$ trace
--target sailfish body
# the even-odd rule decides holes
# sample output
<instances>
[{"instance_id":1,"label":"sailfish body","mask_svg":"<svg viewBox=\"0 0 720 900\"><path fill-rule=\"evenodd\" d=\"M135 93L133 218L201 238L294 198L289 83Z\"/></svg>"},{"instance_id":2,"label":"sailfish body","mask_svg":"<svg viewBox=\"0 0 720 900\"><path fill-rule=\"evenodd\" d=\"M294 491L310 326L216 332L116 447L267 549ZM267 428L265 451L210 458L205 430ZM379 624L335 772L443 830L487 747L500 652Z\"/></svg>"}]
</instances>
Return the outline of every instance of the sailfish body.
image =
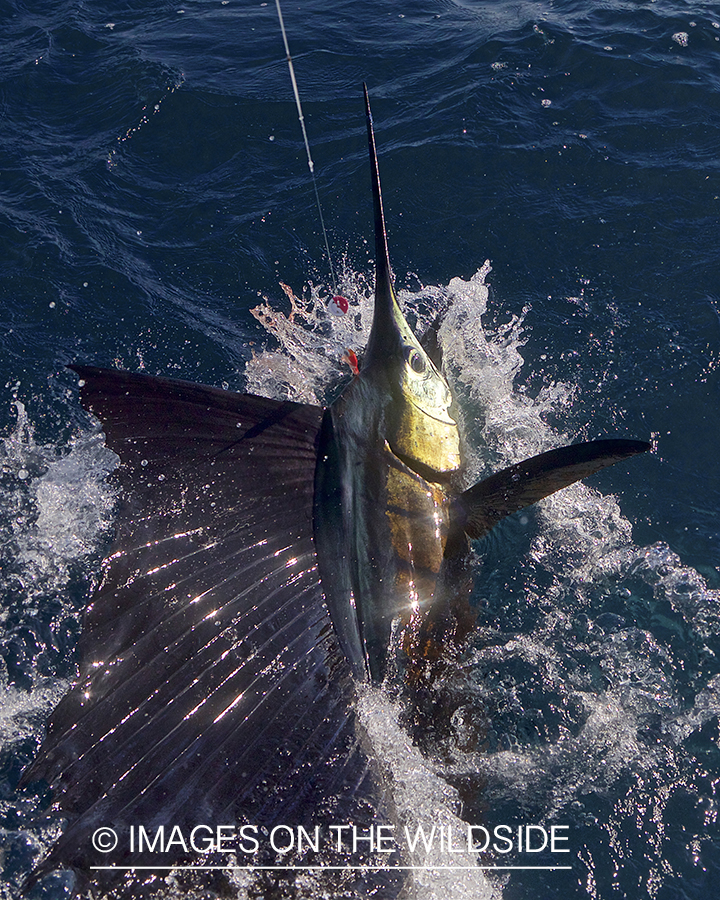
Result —
<instances>
[{"instance_id":1,"label":"sailfish body","mask_svg":"<svg viewBox=\"0 0 720 900\"><path fill-rule=\"evenodd\" d=\"M389 665L406 680L428 668L439 655L465 637L472 618L464 591L468 538L480 538L500 519L604 467L649 448L646 442L618 440L588 442L548 452L502 472L463 492L461 446L455 403L449 385L408 325L400 309L392 285L372 120L366 89L365 97L375 216L376 286L373 324L361 372L326 414L317 478L315 533L323 582L338 636L356 676L381 681Z\"/></svg>"},{"instance_id":2,"label":"sailfish body","mask_svg":"<svg viewBox=\"0 0 720 900\"><path fill-rule=\"evenodd\" d=\"M516 465L467 490L462 487L461 445L453 396L446 381L404 319L392 287L371 116L366 96L376 235L376 289L373 327L360 372L329 409L242 395L185 382L80 366L82 402L101 419L108 444L120 457L120 502L115 540L105 563L103 580L86 613L78 683L52 714L44 744L24 780L46 779L70 824L33 876L70 866L86 878L101 878L96 866L124 868L143 865L166 866L196 858L180 841L171 854L129 846L130 828L173 824L186 831L197 824L260 823L265 833L275 824L369 823L383 817L383 789L358 735L353 707L356 681L394 678L410 692L419 680L428 685L438 660L462 642L472 624L466 591L468 539L481 536L502 517L616 461L648 449L645 442L613 440L567 446ZM111 826L119 838L117 848L107 854L92 843L99 826ZM220 848L210 848L204 858L222 863Z\"/></svg>"}]
</instances>

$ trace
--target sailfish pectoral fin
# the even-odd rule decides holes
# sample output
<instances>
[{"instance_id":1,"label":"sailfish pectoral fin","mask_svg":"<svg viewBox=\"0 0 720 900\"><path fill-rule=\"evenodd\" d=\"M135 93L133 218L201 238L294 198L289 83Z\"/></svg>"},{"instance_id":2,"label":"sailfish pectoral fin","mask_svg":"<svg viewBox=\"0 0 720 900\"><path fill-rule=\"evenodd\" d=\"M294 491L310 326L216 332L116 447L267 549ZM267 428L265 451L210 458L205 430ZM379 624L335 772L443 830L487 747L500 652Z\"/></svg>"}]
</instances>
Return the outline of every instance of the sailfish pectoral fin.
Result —
<instances>
[{"instance_id":1,"label":"sailfish pectoral fin","mask_svg":"<svg viewBox=\"0 0 720 900\"><path fill-rule=\"evenodd\" d=\"M455 511L466 534L474 540L488 533L501 519L530 505L606 467L637 454L648 451L652 446L648 442L616 439L586 442L551 450L511 466L493 475L462 493L455 501Z\"/></svg>"}]
</instances>

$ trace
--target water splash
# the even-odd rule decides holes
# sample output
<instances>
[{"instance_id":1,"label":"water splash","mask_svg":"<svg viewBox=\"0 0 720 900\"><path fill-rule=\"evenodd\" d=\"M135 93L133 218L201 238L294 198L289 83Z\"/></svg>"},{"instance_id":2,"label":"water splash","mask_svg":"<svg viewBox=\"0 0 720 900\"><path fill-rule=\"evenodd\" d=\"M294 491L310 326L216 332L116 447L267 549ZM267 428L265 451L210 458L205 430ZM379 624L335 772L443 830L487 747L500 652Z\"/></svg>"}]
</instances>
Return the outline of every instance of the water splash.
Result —
<instances>
[{"instance_id":1,"label":"water splash","mask_svg":"<svg viewBox=\"0 0 720 900\"><path fill-rule=\"evenodd\" d=\"M683 795L717 832L717 798L704 781L703 754L717 754L720 683L714 661L720 649L720 593L709 589L703 577L663 544L639 548L617 498L579 483L541 502L534 511L509 521L478 547L481 560L476 573L479 628L467 659L467 690L453 717L456 744L443 760L415 760L386 698L363 696L360 715L390 773L400 816L412 817L431 797L437 815L481 822L494 817L541 823L568 822L574 833L573 882L584 896L604 897L609 890L637 890L627 859L641 851L648 863L639 880L648 897L701 862L703 852L715 839L699 830L692 842L677 832L673 811ZM447 373L461 406L464 429L468 437L470 479L568 441L568 437L547 424L567 411L584 385L553 383L531 398L515 385L523 366L523 311L492 330L481 318L488 312L487 264L467 281L455 277L447 286L400 294L401 304L419 331L447 307L439 334ZM370 319L369 291L365 282L356 296L350 291L360 313L360 326L352 336L322 315L315 294L303 323L315 330L310 342L303 341L290 318L268 320L268 327L306 375L297 388L320 403L326 395L343 345L366 336ZM536 883L514 874L509 880L521 897ZM418 888L423 898L442 888L428 882ZM690 747L694 743L702 748L700 759ZM316 355L307 368L305 354ZM469 782L481 786L468 793Z\"/></svg>"},{"instance_id":2,"label":"water splash","mask_svg":"<svg viewBox=\"0 0 720 900\"><path fill-rule=\"evenodd\" d=\"M262 396L325 405L334 387L349 377L350 370L342 359L349 349L358 354L367 342L372 320L372 288L364 278L345 267L341 274L339 289L349 300L348 313L337 315L329 311L327 298L319 287L312 284L300 298L286 284L280 284L290 305L289 313L275 308L268 299L252 310L252 314L279 343L280 350L267 350L255 355L246 367L245 373L248 391Z\"/></svg>"},{"instance_id":3,"label":"water splash","mask_svg":"<svg viewBox=\"0 0 720 900\"><path fill-rule=\"evenodd\" d=\"M3 514L0 520L0 558L5 579L10 579L26 594L25 609L33 608L36 598L49 592L61 593L70 581L72 565L97 552L99 539L109 529L114 497L104 478L117 465L117 457L105 448L103 436L97 431L77 435L64 447L35 441L35 430L23 402L16 398L12 401L17 413L16 425L11 433L0 441L0 498Z\"/></svg>"},{"instance_id":4,"label":"water splash","mask_svg":"<svg viewBox=\"0 0 720 900\"><path fill-rule=\"evenodd\" d=\"M437 838L438 833L466 835L467 825L459 816L462 806L458 792L434 772L431 763L405 739L399 723L402 711L399 704L390 700L382 688L365 685L361 690L358 705L359 719L369 738L386 783L391 787L399 832L415 837L420 829L428 836L434 826L433 840L427 843L420 840L413 847L411 841L404 842L408 865L416 867L411 876L412 890L423 900L497 900L500 896L499 890L477 866L477 855L459 847L450 855ZM448 861L454 866L468 868L461 870L448 868Z\"/></svg>"},{"instance_id":5,"label":"water splash","mask_svg":"<svg viewBox=\"0 0 720 900\"><path fill-rule=\"evenodd\" d=\"M81 612L100 561L100 553L112 519L114 496L105 479L118 460L104 445L102 434L91 430L78 433L67 444L41 443L36 439L34 426L25 404L18 397L19 385L14 385L12 402L17 416L15 427L0 442L0 620L3 629L0 645L0 744L2 748L4 781L0 803L5 828L0 833L0 855L10 862L3 869L2 897L19 896L20 887L34 860L59 837L62 823L58 816L48 815L44 795L28 792L19 799L8 799L23 767L29 763L35 754L46 719L66 691L74 675L74 648L80 628ZM56 876L57 896L66 896L72 876L68 872Z\"/></svg>"},{"instance_id":6,"label":"water splash","mask_svg":"<svg viewBox=\"0 0 720 900\"><path fill-rule=\"evenodd\" d=\"M452 718L455 745L427 758L408 743L397 706L378 690L362 692L358 711L392 791L399 822L411 828L430 817L444 826L511 820L541 824L568 823L573 829L574 884L582 883L582 896L603 897L618 886L631 894L629 858L642 851L647 861L640 888L649 895L701 863L717 829L717 802L704 760L719 752L720 681L714 661L720 649L719 594L664 544L638 548L618 500L579 483L542 502L535 512L511 520L478 546L475 595L479 614L477 637L466 653L467 687ZM113 496L104 479L116 462L97 433L82 432L65 446L38 443L24 404L14 395L17 425L0 443L0 523L6 694L0 717L0 732L14 754L29 761L44 717L65 688L70 671L57 677L76 639L79 613L111 516ZM400 302L418 333L431 324L439 310L447 309L439 334L448 374L459 397L471 448L471 478L568 440L547 424L548 412L555 420L584 386L553 384L532 399L515 385L523 366L523 312L494 329L481 320L488 311L487 264L472 279L400 293ZM246 371L248 391L309 402L327 403L351 374L342 357L349 348L361 355L372 319L372 292L367 280L346 268L340 289L351 303L344 317L330 314L322 290L313 286L300 298L287 288L283 305L267 299L254 313L280 346L257 354ZM532 896L538 884L514 874L500 882L475 871L460 874L437 871L416 874L413 889L418 898ZM59 824L50 822L41 827L7 832L3 840L13 859L31 857L53 840ZM681 801L692 805L698 824L696 836L680 836L673 812ZM307 893L322 896L324 890L308 876ZM252 888L239 879L238 897L246 897Z\"/></svg>"}]
</instances>

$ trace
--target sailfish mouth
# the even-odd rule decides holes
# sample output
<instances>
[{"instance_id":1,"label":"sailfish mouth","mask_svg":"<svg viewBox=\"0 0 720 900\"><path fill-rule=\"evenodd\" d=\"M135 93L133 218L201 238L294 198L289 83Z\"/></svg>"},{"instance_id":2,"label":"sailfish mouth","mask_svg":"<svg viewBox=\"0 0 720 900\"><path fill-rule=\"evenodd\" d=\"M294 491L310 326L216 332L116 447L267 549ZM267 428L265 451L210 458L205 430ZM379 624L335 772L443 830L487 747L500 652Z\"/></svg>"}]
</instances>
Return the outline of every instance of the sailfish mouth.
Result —
<instances>
[{"instance_id":1,"label":"sailfish mouth","mask_svg":"<svg viewBox=\"0 0 720 900\"><path fill-rule=\"evenodd\" d=\"M448 425L457 426L456 418L453 418L448 412L443 416L434 414L427 409L421 406L411 398L406 398L406 402L410 404L422 414L422 416L429 418L443 425Z\"/></svg>"},{"instance_id":2,"label":"sailfish mouth","mask_svg":"<svg viewBox=\"0 0 720 900\"><path fill-rule=\"evenodd\" d=\"M390 453L405 467L409 469L415 474L419 476L429 483L446 484L451 483L458 470L440 471L421 461L407 454L400 451L386 440L386 446Z\"/></svg>"}]
</instances>

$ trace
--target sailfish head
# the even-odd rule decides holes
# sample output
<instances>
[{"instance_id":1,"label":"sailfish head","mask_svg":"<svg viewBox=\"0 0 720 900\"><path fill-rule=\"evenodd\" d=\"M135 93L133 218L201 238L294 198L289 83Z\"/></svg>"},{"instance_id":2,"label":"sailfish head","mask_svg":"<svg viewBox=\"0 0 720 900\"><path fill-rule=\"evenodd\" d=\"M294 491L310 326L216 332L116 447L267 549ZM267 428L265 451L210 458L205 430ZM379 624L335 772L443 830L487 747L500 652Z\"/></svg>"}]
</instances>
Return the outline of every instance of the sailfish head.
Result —
<instances>
[{"instance_id":1,"label":"sailfish head","mask_svg":"<svg viewBox=\"0 0 720 900\"><path fill-rule=\"evenodd\" d=\"M460 466L459 438L452 394L446 381L426 352L408 324L398 304L392 282L372 117L367 88L364 84L365 101L374 211L376 275L373 322L361 373L383 382L392 398L387 416L385 437L393 453L411 468L430 481L441 481Z\"/></svg>"}]
</instances>

